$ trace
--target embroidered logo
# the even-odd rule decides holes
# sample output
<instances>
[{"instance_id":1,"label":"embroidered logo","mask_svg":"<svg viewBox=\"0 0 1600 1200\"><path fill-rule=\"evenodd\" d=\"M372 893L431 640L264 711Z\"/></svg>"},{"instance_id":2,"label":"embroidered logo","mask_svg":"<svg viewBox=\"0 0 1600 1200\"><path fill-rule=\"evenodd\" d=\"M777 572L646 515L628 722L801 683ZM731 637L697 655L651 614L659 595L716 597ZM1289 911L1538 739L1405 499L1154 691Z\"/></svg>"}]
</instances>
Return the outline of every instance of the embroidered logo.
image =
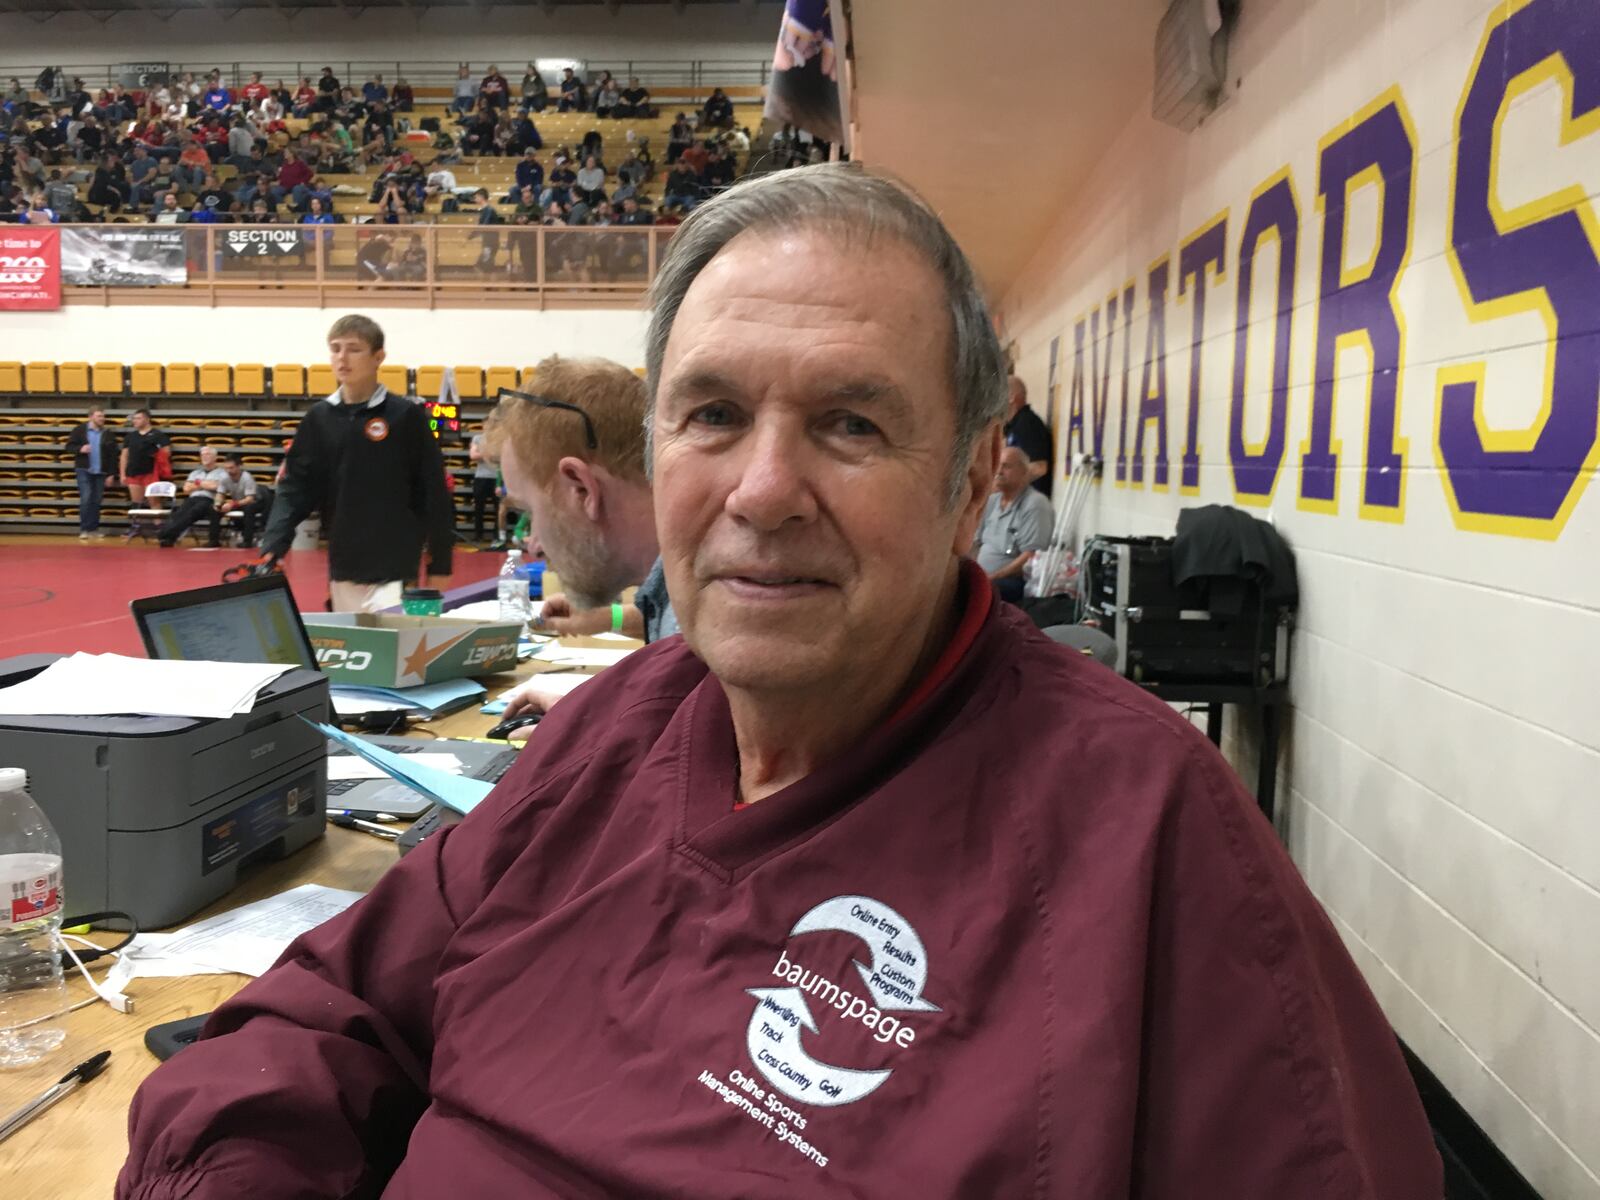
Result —
<instances>
[{"instance_id":1,"label":"embroidered logo","mask_svg":"<svg viewBox=\"0 0 1600 1200\"><path fill-rule=\"evenodd\" d=\"M388 436L389 430L388 424L383 418L375 417L365 422L364 431L367 438L374 442L380 442Z\"/></svg>"}]
</instances>

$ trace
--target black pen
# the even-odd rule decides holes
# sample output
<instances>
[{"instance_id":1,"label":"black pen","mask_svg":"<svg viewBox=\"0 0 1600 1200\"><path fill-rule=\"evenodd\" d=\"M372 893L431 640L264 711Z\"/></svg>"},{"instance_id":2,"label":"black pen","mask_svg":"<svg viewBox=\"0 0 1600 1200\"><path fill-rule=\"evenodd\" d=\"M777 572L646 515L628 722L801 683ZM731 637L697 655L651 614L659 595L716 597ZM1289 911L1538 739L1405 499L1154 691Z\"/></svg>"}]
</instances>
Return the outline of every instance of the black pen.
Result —
<instances>
[{"instance_id":1,"label":"black pen","mask_svg":"<svg viewBox=\"0 0 1600 1200\"><path fill-rule=\"evenodd\" d=\"M342 812L328 812L327 819L332 823L341 827L355 829L388 840L396 840L400 837L399 831L359 819Z\"/></svg>"},{"instance_id":2,"label":"black pen","mask_svg":"<svg viewBox=\"0 0 1600 1200\"><path fill-rule=\"evenodd\" d=\"M0 1142L4 1140L85 1083L91 1080L103 1071L112 1052L107 1049L81 1063L66 1074L56 1083L12 1114L0 1122Z\"/></svg>"}]
</instances>

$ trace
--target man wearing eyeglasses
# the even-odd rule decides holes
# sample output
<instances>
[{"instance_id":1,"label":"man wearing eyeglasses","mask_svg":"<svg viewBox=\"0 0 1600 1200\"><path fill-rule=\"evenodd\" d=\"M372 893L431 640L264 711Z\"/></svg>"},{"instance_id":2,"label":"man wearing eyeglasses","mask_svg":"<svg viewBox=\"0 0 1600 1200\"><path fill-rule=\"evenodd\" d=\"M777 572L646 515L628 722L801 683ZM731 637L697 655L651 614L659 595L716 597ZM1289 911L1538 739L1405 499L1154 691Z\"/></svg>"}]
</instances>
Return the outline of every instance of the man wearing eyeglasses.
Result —
<instances>
[{"instance_id":1,"label":"man wearing eyeglasses","mask_svg":"<svg viewBox=\"0 0 1600 1200\"><path fill-rule=\"evenodd\" d=\"M202 1037L155 1071L134 1098L119 1199L429 1197L951 1200L1439 1200L1441 1164L1395 1038L1344 945L1238 778L1200 732L1156 698L1039 633L966 557L999 461L1006 404L1004 360L974 271L932 210L892 182L845 163L764 174L700 206L671 241L655 282L647 352L655 516L666 577L683 633L634 653L563 700L494 792L459 824L424 841L351 909L294 942L275 966L213 1014Z\"/></svg>"},{"instance_id":2,"label":"man wearing eyeglasses","mask_svg":"<svg viewBox=\"0 0 1600 1200\"><path fill-rule=\"evenodd\" d=\"M350 314L334 323L328 338L330 361L338 388L304 415L296 431L262 545L264 557L278 560L290 549L297 525L313 512L320 512L329 551L330 603L333 611L377 611L399 605L404 588L415 578L425 586L447 588L452 570L453 512L442 455L420 404L392 394L377 379L385 355L383 330L368 317ZM425 572L418 574L424 547L429 555Z\"/></svg>"}]
</instances>

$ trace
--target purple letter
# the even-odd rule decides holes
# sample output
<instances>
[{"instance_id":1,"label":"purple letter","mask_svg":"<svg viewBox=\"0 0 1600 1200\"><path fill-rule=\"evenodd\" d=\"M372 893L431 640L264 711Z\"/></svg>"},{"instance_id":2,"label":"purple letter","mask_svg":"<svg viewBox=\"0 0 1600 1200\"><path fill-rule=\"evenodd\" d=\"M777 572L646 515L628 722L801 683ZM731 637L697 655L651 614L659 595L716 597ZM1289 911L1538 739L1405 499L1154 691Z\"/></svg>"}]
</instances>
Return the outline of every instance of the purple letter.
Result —
<instances>
[{"instance_id":1,"label":"purple letter","mask_svg":"<svg viewBox=\"0 0 1600 1200\"><path fill-rule=\"evenodd\" d=\"M1483 361L1440 369L1437 451L1456 524L1464 528L1547 538L1557 537L1600 460L1600 326L1596 316L1600 266L1585 220L1595 221L1592 206L1578 185L1507 212L1497 198L1495 153L1501 112L1510 109L1517 96L1551 79L1560 84L1570 104L1561 139L1564 144L1600 128L1600 21L1585 7L1556 0L1534 0L1488 30L1459 110L1454 198L1449 217L1449 257L1471 318L1476 322L1514 313L1540 312L1549 331L1545 378L1529 384L1542 392L1542 412L1528 429L1490 430L1482 424Z\"/></svg>"},{"instance_id":2,"label":"purple letter","mask_svg":"<svg viewBox=\"0 0 1600 1200\"><path fill-rule=\"evenodd\" d=\"M1233 391L1230 415L1230 455L1236 496L1242 501L1261 504L1270 502L1284 455L1287 423L1289 359L1299 224L1298 205L1287 168L1274 177L1256 193L1246 217L1239 251ZM1279 242L1276 300L1276 315L1271 374L1271 410L1268 436L1260 448L1246 446L1243 429L1248 353L1250 301L1254 282L1254 258L1260 242L1270 236Z\"/></svg>"},{"instance_id":3,"label":"purple letter","mask_svg":"<svg viewBox=\"0 0 1600 1200\"><path fill-rule=\"evenodd\" d=\"M1128 444L1127 437L1127 421L1129 402L1129 384L1132 318L1135 295L1135 284L1130 282L1124 290L1123 301L1124 328L1121 403L1119 415L1119 439L1115 470L1115 482L1120 485L1124 483L1127 477Z\"/></svg>"},{"instance_id":4,"label":"purple letter","mask_svg":"<svg viewBox=\"0 0 1600 1200\"><path fill-rule=\"evenodd\" d=\"M1198 430L1201 396L1202 356L1208 270L1220 281L1225 278L1227 216L1225 211L1192 236L1180 249L1178 284L1178 295L1181 299L1186 293L1189 279L1194 279L1194 300L1186 440L1181 462L1180 491L1192 494L1198 490L1200 478L1200 448L1198 442Z\"/></svg>"},{"instance_id":5,"label":"purple letter","mask_svg":"<svg viewBox=\"0 0 1600 1200\"><path fill-rule=\"evenodd\" d=\"M1062 454L1064 475L1070 475L1074 441L1076 437L1078 451L1083 451L1085 438L1084 338L1085 334L1085 321L1080 318L1074 326L1074 355L1073 372L1070 390L1068 425ZM1056 377L1060 338L1054 338L1051 344L1051 377L1053 382Z\"/></svg>"},{"instance_id":6,"label":"purple letter","mask_svg":"<svg viewBox=\"0 0 1600 1200\"><path fill-rule=\"evenodd\" d=\"M1132 481L1142 484L1144 469L1144 438L1147 423L1154 421L1157 429L1153 482L1155 489L1164 489L1168 486L1167 407L1165 335L1165 308L1169 271L1169 258L1164 255L1149 269L1148 282L1150 308L1147 329L1147 340L1132 462ZM1155 388L1152 392L1152 368L1155 373Z\"/></svg>"}]
</instances>

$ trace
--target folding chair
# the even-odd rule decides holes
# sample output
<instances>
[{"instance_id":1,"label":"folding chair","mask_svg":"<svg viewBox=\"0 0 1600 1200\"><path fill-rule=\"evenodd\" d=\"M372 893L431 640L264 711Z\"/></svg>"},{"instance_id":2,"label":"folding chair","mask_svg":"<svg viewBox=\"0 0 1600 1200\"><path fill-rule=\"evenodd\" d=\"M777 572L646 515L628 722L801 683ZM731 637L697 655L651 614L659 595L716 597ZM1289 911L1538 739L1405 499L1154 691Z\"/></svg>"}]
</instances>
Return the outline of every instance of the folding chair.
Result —
<instances>
[{"instance_id":1,"label":"folding chair","mask_svg":"<svg viewBox=\"0 0 1600 1200\"><path fill-rule=\"evenodd\" d=\"M170 514L170 508L164 508L154 502L164 500L172 502L176 494L176 484L170 481L159 481L147 485L144 495L146 507L130 509L127 513L130 523L124 541L130 541L136 535L147 541L158 531L160 525Z\"/></svg>"}]
</instances>

